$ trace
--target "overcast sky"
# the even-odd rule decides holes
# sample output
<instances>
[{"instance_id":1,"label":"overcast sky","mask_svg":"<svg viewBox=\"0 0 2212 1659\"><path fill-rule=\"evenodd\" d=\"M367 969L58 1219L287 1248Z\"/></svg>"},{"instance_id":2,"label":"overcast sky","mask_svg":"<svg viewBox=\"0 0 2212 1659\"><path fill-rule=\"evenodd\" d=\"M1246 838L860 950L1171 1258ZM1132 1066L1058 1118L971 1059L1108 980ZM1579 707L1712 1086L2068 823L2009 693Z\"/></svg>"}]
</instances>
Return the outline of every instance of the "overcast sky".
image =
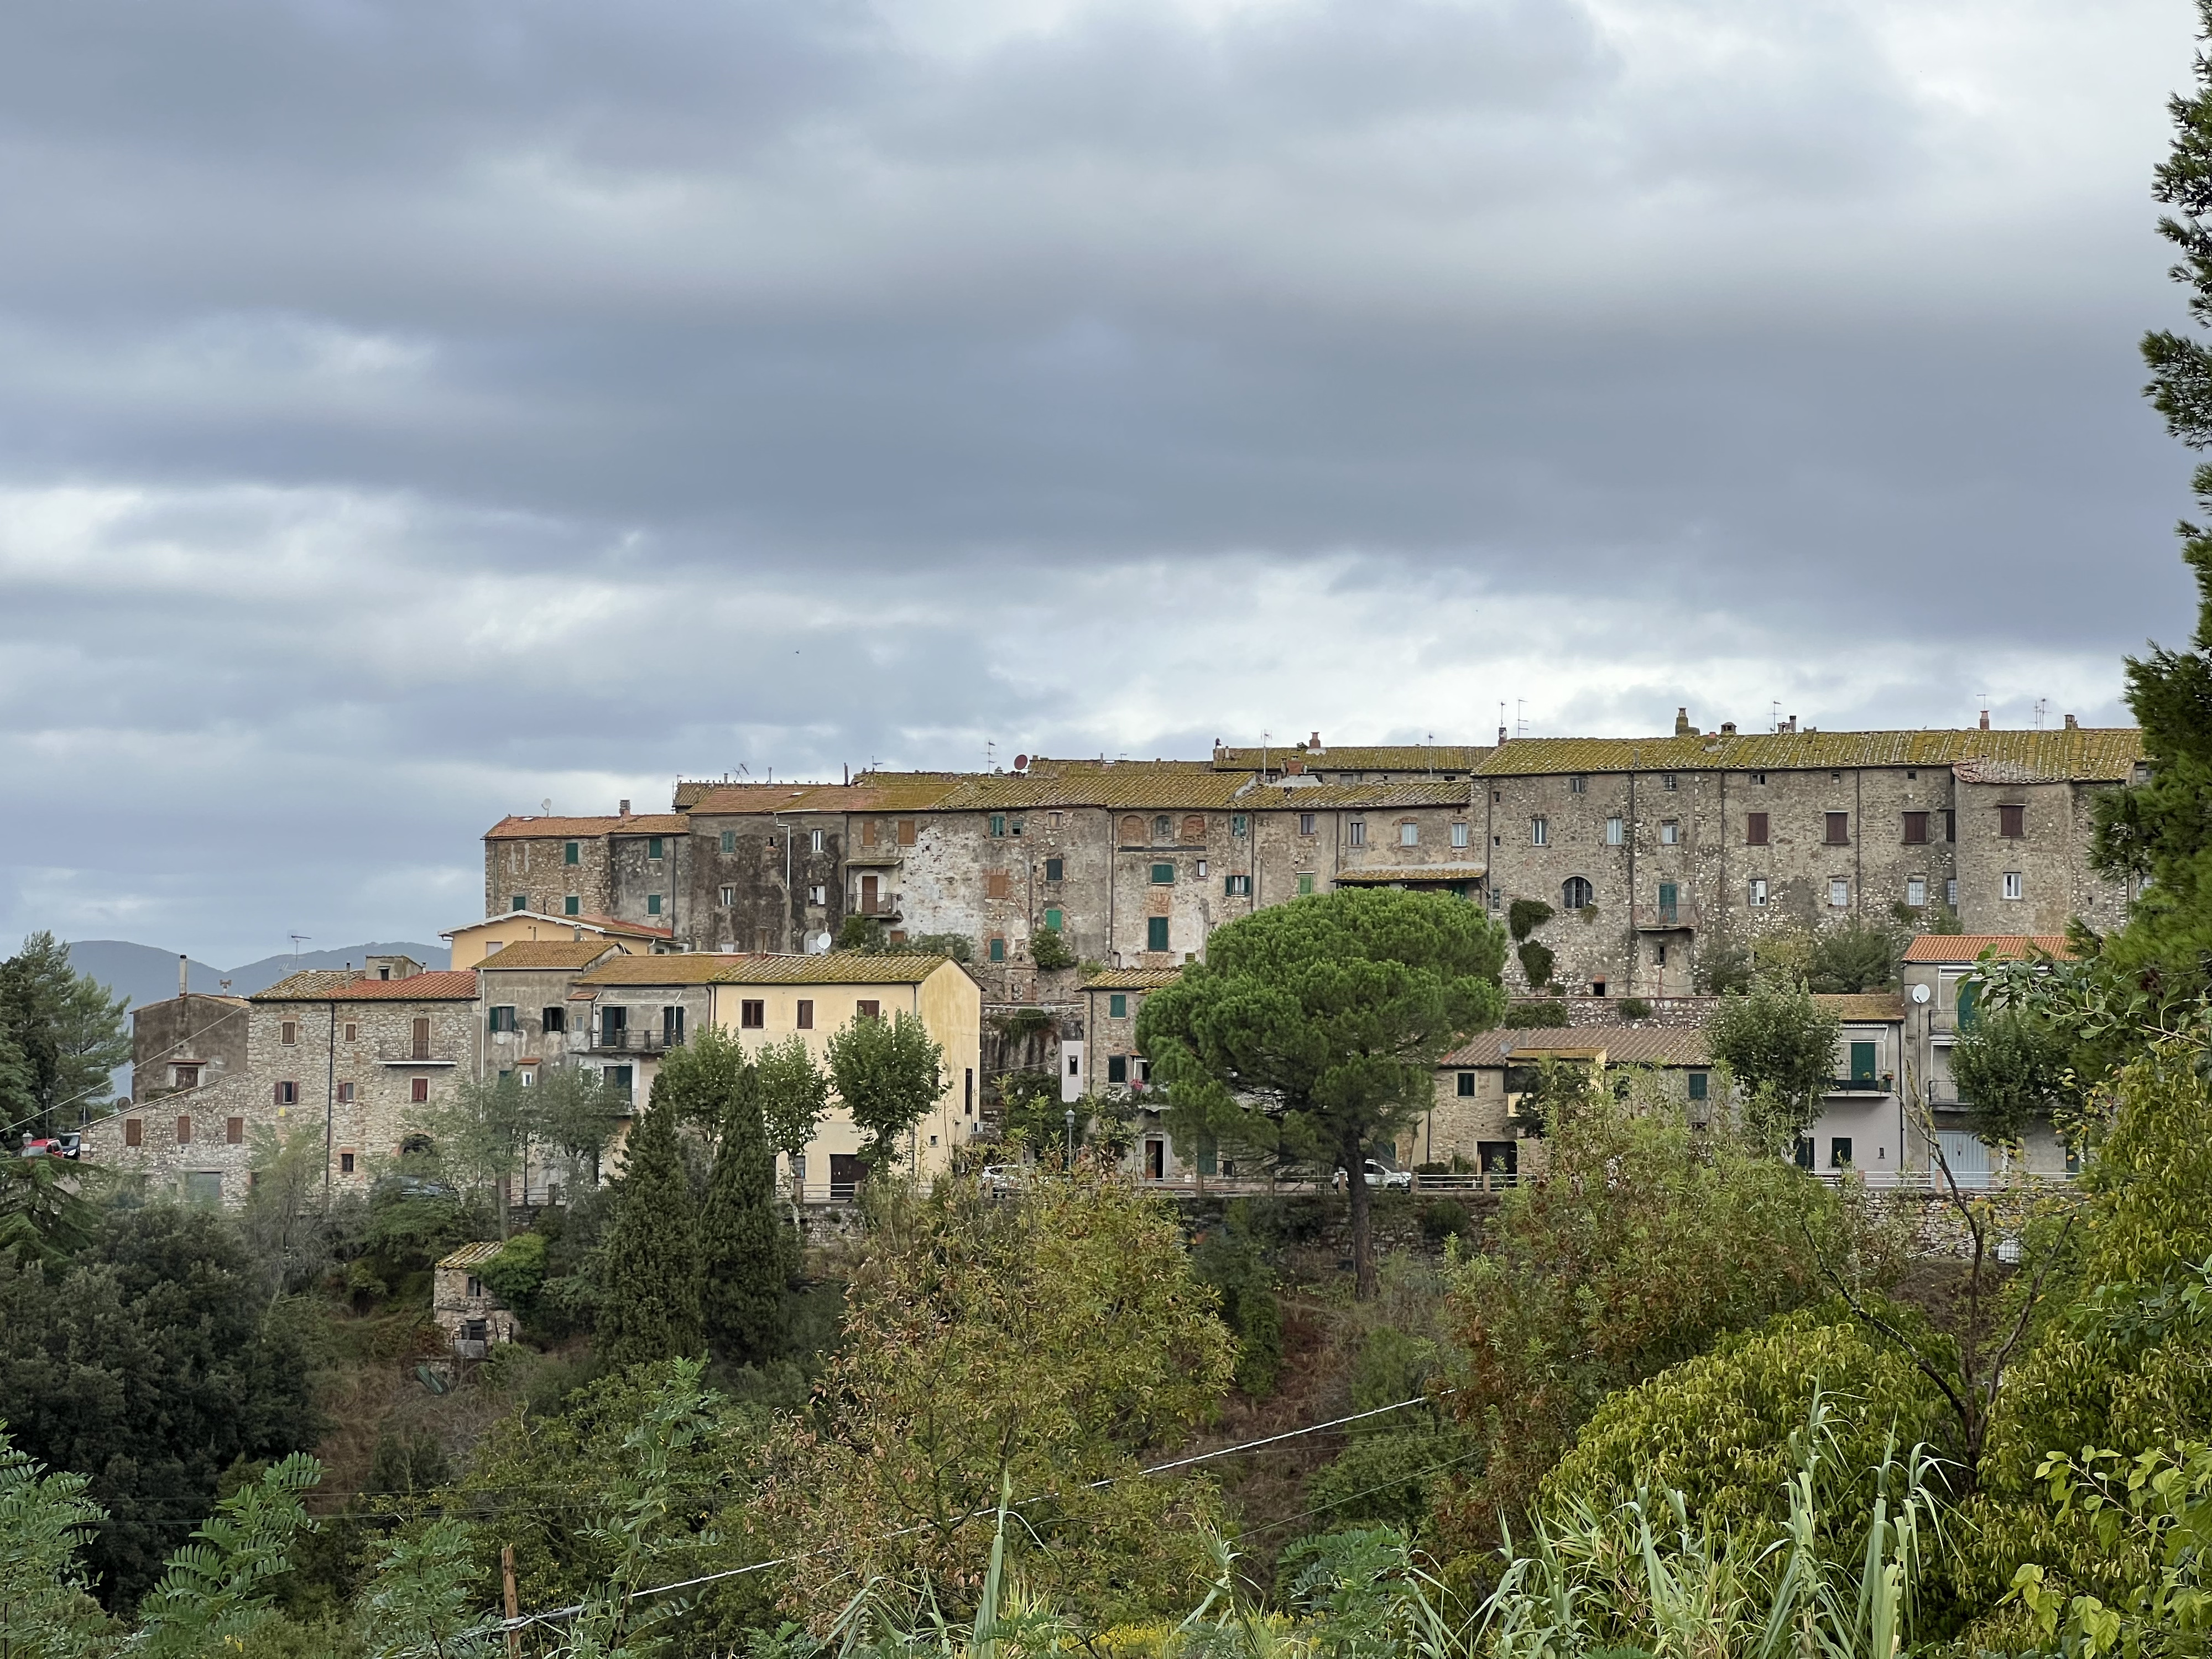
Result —
<instances>
[{"instance_id":1,"label":"overcast sky","mask_svg":"<svg viewBox=\"0 0 2212 1659\"><path fill-rule=\"evenodd\" d=\"M288 944L434 935L481 908L480 833L507 811L664 805L675 775L835 775L844 763L964 767L1015 753L1197 755L1217 738L1489 740L1500 708L1534 734L1666 731L1676 708L1763 730L1776 708L1824 727L1969 724L1986 695L2000 724L2119 721L2120 654L2191 624L2172 538L2190 463L2140 399L2139 333L2182 319L2148 187L2192 52L2185 0L15 0L0 11L0 942L31 928L139 939L226 965Z\"/></svg>"}]
</instances>

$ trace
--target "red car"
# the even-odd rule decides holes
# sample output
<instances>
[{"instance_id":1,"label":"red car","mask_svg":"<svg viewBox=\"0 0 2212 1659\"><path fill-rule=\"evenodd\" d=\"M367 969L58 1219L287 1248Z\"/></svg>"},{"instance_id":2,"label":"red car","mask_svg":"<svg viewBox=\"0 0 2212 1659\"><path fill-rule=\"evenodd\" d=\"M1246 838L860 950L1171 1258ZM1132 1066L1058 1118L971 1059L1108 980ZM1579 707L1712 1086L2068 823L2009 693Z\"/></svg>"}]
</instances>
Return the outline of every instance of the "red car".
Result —
<instances>
[{"instance_id":1,"label":"red car","mask_svg":"<svg viewBox=\"0 0 2212 1659\"><path fill-rule=\"evenodd\" d=\"M78 1158L81 1149L81 1135L72 1134L33 1139L27 1139L22 1148L22 1156L27 1158L47 1157Z\"/></svg>"}]
</instances>

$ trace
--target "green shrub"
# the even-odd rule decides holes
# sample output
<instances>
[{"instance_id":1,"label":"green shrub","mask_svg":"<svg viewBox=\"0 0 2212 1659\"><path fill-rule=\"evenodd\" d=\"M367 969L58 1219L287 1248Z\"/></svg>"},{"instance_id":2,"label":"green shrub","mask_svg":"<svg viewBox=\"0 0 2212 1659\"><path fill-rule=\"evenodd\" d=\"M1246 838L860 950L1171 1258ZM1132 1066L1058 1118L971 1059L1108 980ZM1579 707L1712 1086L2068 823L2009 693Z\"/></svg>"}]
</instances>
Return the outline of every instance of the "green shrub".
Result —
<instances>
[{"instance_id":1,"label":"green shrub","mask_svg":"<svg viewBox=\"0 0 2212 1659\"><path fill-rule=\"evenodd\" d=\"M1220 1297L1222 1320L1238 1340L1235 1378L1237 1387L1252 1398L1263 1398L1273 1392L1283 1356L1281 1319L1273 1275L1255 1240L1231 1225L1204 1234L1192 1254L1193 1273L1202 1282L1213 1287Z\"/></svg>"},{"instance_id":2,"label":"green shrub","mask_svg":"<svg viewBox=\"0 0 2212 1659\"><path fill-rule=\"evenodd\" d=\"M1472 1237L1478 1230L1468 1207L1457 1200L1445 1197L1437 1197L1426 1200L1419 1206L1419 1218L1424 1237L1433 1244L1450 1237Z\"/></svg>"},{"instance_id":3,"label":"green shrub","mask_svg":"<svg viewBox=\"0 0 2212 1659\"><path fill-rule=\"evenodd\" d=\"M1517 1029L1563 1028L1570 1024L1569 1011L1564 1001L1555 1000L1516 1002L1510 1005L1506 1022L1508 1026Z\"/></svg>"},{"instance_id":4,"label":"green shrub","mask_svg":"<svg viewBox=\"0 0 2212 1659\"><path fill-rule=\"evenodd\" d=\"M1077 960L1075 954L1058 930L1045 927L1032 933L1030 942L1031 959L1038 969L1047 970L1058 970L1073 967Z\"/></svg>"},{"instance_id":5,"label":"green shrub","mask_svg":"<svg viewBox=\"0 0 2212 1659\"><path fill-rule=\"evenodd\" d=\"M1530 939L1519 945L1516 955L1528 984L1532 990L1540 990L1550 985L1556 962L1554 953L1540 941Z\"/></svg>"},{"instance_id":6,"label":"green shrub","mask_svg":"<svg viewBox=\"0 0 2212 1659\"><path fill-rule=\"evenodd\" d=\"M1651 1004L1644 998L1632 996L1620 1000L1617 1006L1618 1017L1624 1021L1637 1021L1649 1018L1652 1012Z\"/></svg>"}]
</instances>

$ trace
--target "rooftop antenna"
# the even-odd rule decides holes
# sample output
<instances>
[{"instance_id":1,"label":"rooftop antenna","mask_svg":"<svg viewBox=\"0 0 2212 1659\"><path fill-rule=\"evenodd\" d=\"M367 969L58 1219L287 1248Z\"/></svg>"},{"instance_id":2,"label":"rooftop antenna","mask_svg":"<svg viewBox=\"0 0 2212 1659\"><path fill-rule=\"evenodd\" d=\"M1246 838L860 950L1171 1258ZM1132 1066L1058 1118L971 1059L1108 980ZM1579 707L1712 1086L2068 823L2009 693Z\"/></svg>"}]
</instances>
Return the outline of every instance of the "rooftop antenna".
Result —
<instances>
[{"instance_id":1,"label":"rooftop antenna","mask_svg":"<svg viewBox=\"0 0 2212 1659\"><path fill-rule=\"evenodd\" d=\"M1522 738L1526 736L1525 706L1525 699L1515 699L1515 735L1516 738Z\"/></svg>"},{"instance_id":2,"label":"rooftop antenna","mask_svg":"<svg viewBox=\"0 0 2212 1659\"><path fill-rule=\"evenodd\" d=\"M1770 726L1770 732L1775 732L1780 730L1779 699L1771 701Z\"/></svg>"},{"instance_id":3,"label":"rooftop antenna","mask_svg":"<svg viewBox=\"0 0 2212 1659\"><path fill-rule=\"evenodd\" d=\"M1435 770L1435 759L1434 753L1435 734L1431 732L1427 734L1426 770L1429 775L1433 776Z\"/></svg>"},{"instance_id":4,"label":"rooftop antenna","mask_svg":"<svg viewBox=\"0 0 2212 1659\"><path fill-rule=\"evenodd\" d=\"M296 965L300 952L300 947L303 943L310 941L312 936L303 935L295 932L288 934L293 944L293 953Z\"/></svg>"},{"instance_id":5,"label":"rooftop antenna","mask_svg":"<svg viewBox=\"0 0 2212 1659\"><path fill-rule=\"evenodd\" d=\"M2048 697L2038 697L2033 705L2034 729L2039 732L2043 729L2048 708Z\"/></svg>"},{"instance_id":6,"label":"rooftop antenna","mask_svg":"<svg viewBox=\"0 0 2212 1659\"><path fill-rule=\"evenodd\" d=\"M995 750L995 744L994 741L987 739L986 745L985 771L991 771L994 764Z\"/></svg>"},{"instance_id":7,"label":"rooftop antenna","mask_svg":"<svg viewBox=\"0 0 2212 1659\"><path fill-rule=\"evenodd\" d=\"M1267 775L1269 768L1269 753L1271 732L1263 729L1262 759L1261 775L1263 781Z\"/></svg>"}]
</instances>

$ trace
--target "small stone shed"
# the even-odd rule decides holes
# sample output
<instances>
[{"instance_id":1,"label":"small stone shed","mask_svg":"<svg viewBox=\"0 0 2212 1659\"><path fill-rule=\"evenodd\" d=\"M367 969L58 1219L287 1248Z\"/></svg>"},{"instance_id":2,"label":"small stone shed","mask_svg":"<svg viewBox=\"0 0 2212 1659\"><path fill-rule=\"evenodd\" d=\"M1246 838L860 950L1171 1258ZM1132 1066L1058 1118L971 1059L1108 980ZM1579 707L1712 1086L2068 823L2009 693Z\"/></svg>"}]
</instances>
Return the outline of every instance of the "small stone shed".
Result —
<instances>
[{"instance_id":1,"label":"small stone shed","mask_svg":"<svg viewBox=\"0 0 2212 1659\"><path fill-rule=\"evenodd\" d=\"M433 1318L447 1334L457 1358L484 1358L491 1344L513 1341L519 1322L516 1316L502 1304L479 1276L478 1268L502 1250L501 1241L476 1242L459 1248L435 1265L433 1291Z\"/></svg>"}]
</instances>

